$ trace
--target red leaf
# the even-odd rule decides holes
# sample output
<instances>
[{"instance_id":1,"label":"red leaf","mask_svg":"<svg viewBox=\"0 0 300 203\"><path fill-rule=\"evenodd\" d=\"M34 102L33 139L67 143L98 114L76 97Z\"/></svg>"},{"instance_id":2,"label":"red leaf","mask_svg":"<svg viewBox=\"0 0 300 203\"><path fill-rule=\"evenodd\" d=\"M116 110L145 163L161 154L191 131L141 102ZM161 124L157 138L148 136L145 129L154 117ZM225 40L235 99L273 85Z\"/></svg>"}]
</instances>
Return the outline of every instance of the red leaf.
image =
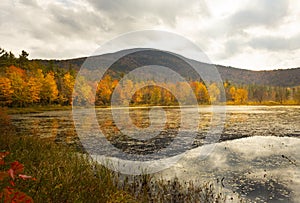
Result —
<instances>
[{"instance_id":1,"label":"red leaf","mask_svg":"<svg viewBox=\"0 0 300 203\"><path fill-rule=\"evenodd\" d=\"M15 174L17 174L22 173L24 169L24 165L18 162L19 161L14 161L16 162L11 163L11 169L13 169Z\"/></svg>"},{"instance_id":2,"label":"red leaf","mask_svg":"<svg viewBox=\"0 0 300 203\"><path fill-rule=\"evenodd\" d=\"M15 186L15 183L13 181L9 181L12 186Z\"/></svg>"},{"instance_id":3,"label":"red leaf","mask_svg":"<svg viewBox=\"0 0 300 203\"><path fill-rule=\"evenodd\" d=\"M3 188L4 198L4 203L21 203L25 202L32 203L33 201L33 199L31 197L24 193L8 187L4 189Z\"/></svg>"},{"instance_id":4,"label":"red leaf","mask_svg":"<svg viewBox=\"0 0 300 203\"><path fill-rule=\"evenodd\" d=\"M8 200L12 197L9 196L13 195L14 191L14 189L9 187L7 187L3 189L4 201L4 203L5 203L13 202Z\"/></svg>"},{"instance_id":5,"label":"red leaf","mask_svg":"<svg viewBox=\"0 0 300 203\"><path fill-rule=\"evenodd\" d=\"M12 194L12 193L15 189L8 186L9 187L4 188L6 189L8 194Z\"/></svg>"}]
</instances>

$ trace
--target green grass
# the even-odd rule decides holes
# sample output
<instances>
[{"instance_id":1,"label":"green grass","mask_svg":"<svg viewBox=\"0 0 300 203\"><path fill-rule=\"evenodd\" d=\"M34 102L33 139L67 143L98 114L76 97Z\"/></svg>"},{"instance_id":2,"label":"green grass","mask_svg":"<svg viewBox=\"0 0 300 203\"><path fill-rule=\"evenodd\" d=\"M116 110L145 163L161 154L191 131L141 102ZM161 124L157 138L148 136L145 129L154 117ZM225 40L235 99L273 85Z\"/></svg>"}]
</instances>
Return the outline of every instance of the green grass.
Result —
<instances>
[{"instance_id":1,"label":"green grass","mask_svg":"<svg viewBox=\"0 0 300 203\"><path fill-rule=\"evenodd\" d=\"M123 202L134 202L135 198L126 191L118 189L115 183L115 178L113 173L107 169L89 161L87 157L72 150L62 146L52 143L43 141L36 138L21 136L14 136L7 134L0 135L0 149L11 152L6 161L11 162L16 160L25 165L25 174L35 177L37 181L22 181L17 184L19 189L32 197L36 202L107 202L113 197Z\"/></svg>"},{"instance_id":2,"label":"green grass","mask_svg":"<svg viewBox=\"0 0 300 203\"><path fill-rule=\"evenodd\" d=\"M6 108L7 113L10 114L22 114L35 113L39 113L47 111L67 110L71 110L72 108L72 106L58 106L52 105L54 106L42 106L24 107L14 107Z\"/></svg>"},{"instance_id":3,"label":"green grass","mask_svg":"<svg viewBox=\"0 0 300 203\"><path fill-rule=\"evenodd\" d=\"M85 154L79 153L72 148L47 141L28 135L16 136L13 129L9 124L9 117L0 110L0 124L1 128L0 141L0 151L9 151L10 153L5 160L7 163L17 161L25 165L25 169L24 174L35 177L37 181L28 180L16 181L17 188L30 196L37 202L224 202L226 198L225 195L220 193L215 190L213 184L207 183L201 186L195 186L192 182L183 184L176 179L169 181L155 179L153 175L128 176L116 173L109 170L101 165L95 163ZM5 185L4 181L0 181L0 192ZM0 171L4 171L3 166L0 166Z\"/></svg>"},{"instance_id":4,"label":"green grass","mask_svg":"<svg viewBox=\"0 0 300 203\"><path fill-rule=\"evenodd\" d=\"M246 106L296 106L300 105L300 103L298 103L294 101L286 101L282 103L273 101L269 101L257 102L250 101L242 104L238 103L234 103L234 102L229 101L225 103L227 104L225 105L229 105Z\"/></svg>"},{"instance_id":5,"label":"green grass","mask_svg":"<svg viewBox=\"0 0 300 203\"><path fill-rule=\"evenodd\" d=\"M55 111L68 110L72 110L72 106L67 106L53 105L51 106L42 106L22 107L14 107L6 108L7 113L11 115L12 114L20 114L37 113L41 113L47 111ZM247 105L264 106L289 106L300 105L300 104L294 101L287 101L283 103L276 102L272 101L264 101L260 103L258 102L252 102L250 101L243 104L240 104L228 101L228 102L219 105L242 105L249 106ZM131 105L131 107L153 107L150 105L145 105ZM110 106L96 106L96 108L110 108ZM179 107L175 105L175 106L169 105L171 106L160 106L162 107L166 107L170 108L175 107ZM199 105L202 106L211 106L208 104L202 104L204 105Z\"/></svg>"}]
</instances>

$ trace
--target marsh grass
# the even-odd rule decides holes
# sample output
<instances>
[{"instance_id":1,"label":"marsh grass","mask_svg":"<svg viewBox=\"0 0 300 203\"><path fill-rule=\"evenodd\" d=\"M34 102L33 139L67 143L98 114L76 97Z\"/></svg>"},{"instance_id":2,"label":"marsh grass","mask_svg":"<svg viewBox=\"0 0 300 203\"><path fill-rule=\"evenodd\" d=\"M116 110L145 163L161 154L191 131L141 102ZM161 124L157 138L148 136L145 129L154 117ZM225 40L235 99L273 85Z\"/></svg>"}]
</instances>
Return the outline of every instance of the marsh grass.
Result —
<instances>
[{"instance_id":1,"label":"marsh grass","mask_svg":"<svg viewBox=\"0 0 300 203\"><path fill-rule=\"evenodd\" d=\"M80 153L74 149L28 135L16 136L12 127L9 127L9 117L2 112L0 116L1 124L0 147L0 151L8 151L11 153L5 158L7 163L17 161L25 165L25 174L33 176L37 180L33 181L23 181L17 180L16 184L19 190L24 192L31 197L37 202L134 202L225 202L226 197L215 189L213 184L207 183L201 186L196 186L191 182L183 184L176 179L167 181L160 179L155 179L153 175L128 176L113 172L103 166L92 161L87 154ZM5 186L3 182L0 182L0 190ZM1 165L0 171L6 170Z\"/></svg>"},{"instance_id":2,"label":"marsh grass","mask_svg":"<svg viewBox=\"0 0 300 203\"><path fill-rule=\"evenodd\" d=\"M130 192L131 194L135 194L135 198L136 197L143 202L183 202L181 203L188 202L192 203L195 202L202 202L206 203L211 202L217 203L226 201L226 196L223 194L217 191L212 183L205 183L201 185L196 185L191 181L182 183L176 178L170 180L158 179L154 179L152 175L139 175L141 176L130 177L133 179L128 179L123 182L123 187L120 188Z\"/></svg>"},{"instance_id":3,"label":"marsh grass","mask_svg":"<svg viewBox=\"0 0 300 203\"><path fill-rule=\"evenodd\" d=\"M26 193L38 202L106 202L112 198L121 200L133 200L129 202L134 202L134 198L128 192L118 189L114 181L113 174L107 169L103 167L99 167L87 160L88 158L62 146L57 145L49 142L44 142L36 138L24 137L2 136L0 137L1 149L11 152L6 162L10 162L17 160L25 165L25 173L30 175L36 178L36 181L22 181L15 183L18 185L18 189Z\"/></svg>"},{"instance_id":4,"label":"marsh grass","mask_svg":"<svg viewBox=\"0 0 300 203\"><path fill-rule=\"evenodd\" d=\"M47 111L54 111L61 110L59 111L66 110L70 110L73 108L70 106L63 106L57 105L54 105L50 106L40 106L24 107L20 108L22 107L15 108L17 107L11 108L6 108L7 113L10 114L20 114L37 113L41 113Z\"/></svg>"}]
</instances>

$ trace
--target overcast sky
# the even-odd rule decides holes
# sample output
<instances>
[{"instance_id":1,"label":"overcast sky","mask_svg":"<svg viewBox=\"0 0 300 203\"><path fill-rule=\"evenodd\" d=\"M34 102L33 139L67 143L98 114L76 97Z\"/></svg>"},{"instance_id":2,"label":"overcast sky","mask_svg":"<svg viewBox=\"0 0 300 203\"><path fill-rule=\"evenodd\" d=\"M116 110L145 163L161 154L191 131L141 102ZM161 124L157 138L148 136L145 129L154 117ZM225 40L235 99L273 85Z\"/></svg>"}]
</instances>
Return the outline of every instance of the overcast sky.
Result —
<instances>
[{"instance_id":1,"label":"overcast sky","mask_svg":"<svg viewBox=\"0 0 300 203\"><path fill-rule=\"evenodd\" d=\"M254 70L300 67L300 2L291 0L189 0L157 0L153 1L131 0L0 0L0 47L17 54L24 49L30 53L30 58L63 59L90 55L103 43L125 33L145 29L153 29L174 32L191 40L202 49L213 63Z\"/></svg>"}]
</instances>

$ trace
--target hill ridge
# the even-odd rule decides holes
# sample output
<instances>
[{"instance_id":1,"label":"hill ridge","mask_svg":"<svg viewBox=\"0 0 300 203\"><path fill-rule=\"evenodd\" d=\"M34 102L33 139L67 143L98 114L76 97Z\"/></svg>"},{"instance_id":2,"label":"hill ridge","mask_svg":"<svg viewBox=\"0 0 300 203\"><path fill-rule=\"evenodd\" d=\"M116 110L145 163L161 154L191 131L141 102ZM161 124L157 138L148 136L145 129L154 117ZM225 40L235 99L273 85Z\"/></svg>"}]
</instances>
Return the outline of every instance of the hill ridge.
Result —
<instances>
[{"instance_id":1,"label":"hill ridge","mask_svg":"<svg viewBox=\"0 0 300 203\"><path fill-rule=\"evenodd\" d=\"M204 68L208 65L214 65L218 70L223 81L229 81L233 83L240 84L252 84L261 85L276 86L291 87L300 85L300 67L286 69L264 70L255 71L246 69L236 68L236 67L203 63L198 61L181 56L182 57L189 62L197 64L200 68ZM157 63L165 65L166 64L171 66L180 66L174 60L169 57L165 58L162 57L163 53L158 50L157 54L156 52L151 53L151 50L147 49L127 49L128 50L122 50L112 53L108 53L103 55L99 55L91 56L99 59L107 57L115 57L129 53L127 59L128 60L129 56L131 60L134 60L137 65L145 62L151 63L151 57L157 59ZM71 67L75 69L79 70L80 67L88 57L80 57L76 58L59 60L53 60L33 59L33 61L38 61L46 64L52 62L57 66L66 69ZM118 61L111 67L117 77L123 73L128 73L132 68L130 63L124 59L123 61ZM192 70L188 73L182 73L185 78L194 79L195 74ZM142 53L139 51L144 51L145 55L139 55L140 58L142 57L144 59L140 59L134 54L135 50L138 51L135 53ZM180 73L180 68L178 67L176 70ZM175 54L179 57L181 55Z\"/></svg>"}]
</instances>

